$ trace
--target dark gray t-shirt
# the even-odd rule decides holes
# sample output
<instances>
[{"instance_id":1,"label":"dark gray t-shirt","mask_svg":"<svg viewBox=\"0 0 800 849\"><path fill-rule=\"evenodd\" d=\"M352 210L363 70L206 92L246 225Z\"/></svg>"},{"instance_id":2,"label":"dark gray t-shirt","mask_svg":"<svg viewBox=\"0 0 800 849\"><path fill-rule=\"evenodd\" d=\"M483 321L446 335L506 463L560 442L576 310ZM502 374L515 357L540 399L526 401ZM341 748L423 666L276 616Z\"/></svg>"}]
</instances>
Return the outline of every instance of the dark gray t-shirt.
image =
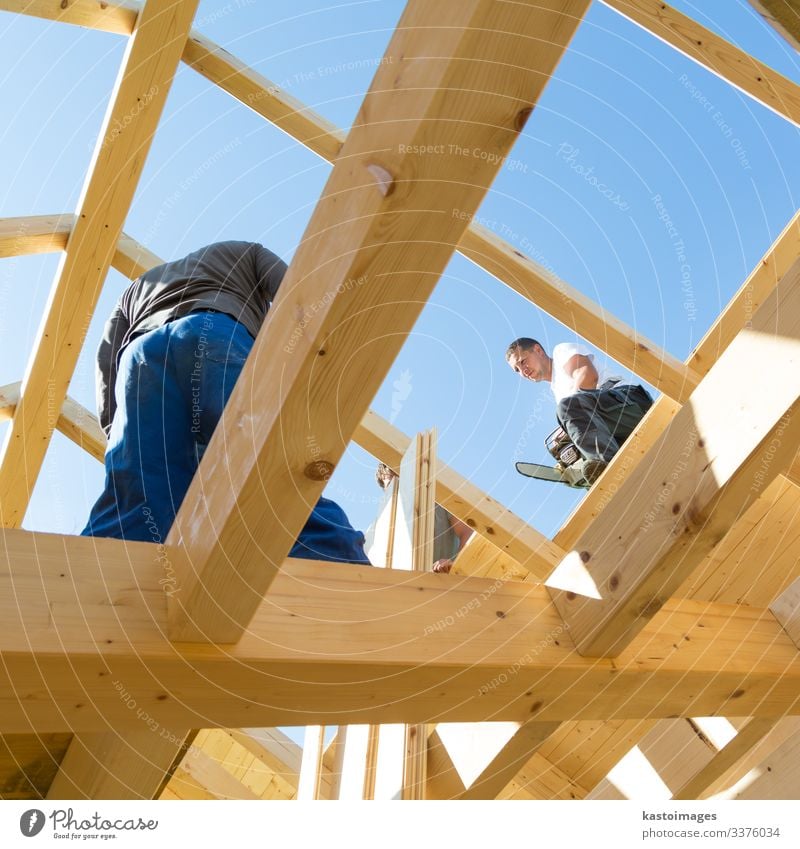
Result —
<instances>
[{"instance_id":1,"label":"dark gray t-shirt","mask_svg":"<svg viewBox=\"0 0 800 849\"><path fill-rule=\"evenodd\" d=\"M163 264L144 273L125 290L106 324L97 356L97 406L101 427L109 433L115 409L114 390L119 353L135 337L197 310L210 309L225 313L242 323L252 336L256 336L274 298L287 267L279 257L258 243L227 241L206 246L181 259Z\"/></svg>"}]
</instances>

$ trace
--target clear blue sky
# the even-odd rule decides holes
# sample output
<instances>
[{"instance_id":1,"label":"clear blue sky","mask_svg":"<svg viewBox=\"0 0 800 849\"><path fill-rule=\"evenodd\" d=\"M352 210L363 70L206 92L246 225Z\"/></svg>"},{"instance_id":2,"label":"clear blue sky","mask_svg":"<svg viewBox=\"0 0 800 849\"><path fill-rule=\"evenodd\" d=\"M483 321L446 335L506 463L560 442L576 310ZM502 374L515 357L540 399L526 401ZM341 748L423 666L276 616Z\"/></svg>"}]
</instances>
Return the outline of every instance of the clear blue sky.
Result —
<instances>
[{"instance_id":1,"label":"clear blue sky","mask_svg":"<svg viewBox=\"0 0 800 849\"><path fill-rule=\"evenodd\" d=\"M478 214L489 227L679 358L686 357L798 206L800 171L797 129L596 2ZM517 335L534 335L548 346L574 337L565 329L462 257L455 256L374 402L375 409L407 433L436 425L441 458L550 536L557 530L581 494L519 477L512 468L515 459L544 460L543 438L553 427L554 407L547 387L521 382L502 360L506 344ZM258 240L290 260L330 170L326 164L183 65L174 85L124 229L166 260L225 237ZM74 211L125 44L121 37L0 12L0 71L3 101L1 217ZM201 3L197 28L340 126L349 127L404 4L394 0L327 4L313 0L216 0ZM0 385L22 378L59 257L51 255L0 260ZM69 533L79 531L102 484L102 467L56 433L24 527ZM799 57L740 0L675 1L674 5L798 82ZM372 458L352 446L327 489L360 528L372 521L378 499ZM94 408L93 358L102 324L126 281L112 270L70 389L71 396ZM659 196L683 242L691 279L683 281L674 238L660 220L654 197ZM589 173L611 190L607 198L585 177Z\"/></svg>"}]
</instances>

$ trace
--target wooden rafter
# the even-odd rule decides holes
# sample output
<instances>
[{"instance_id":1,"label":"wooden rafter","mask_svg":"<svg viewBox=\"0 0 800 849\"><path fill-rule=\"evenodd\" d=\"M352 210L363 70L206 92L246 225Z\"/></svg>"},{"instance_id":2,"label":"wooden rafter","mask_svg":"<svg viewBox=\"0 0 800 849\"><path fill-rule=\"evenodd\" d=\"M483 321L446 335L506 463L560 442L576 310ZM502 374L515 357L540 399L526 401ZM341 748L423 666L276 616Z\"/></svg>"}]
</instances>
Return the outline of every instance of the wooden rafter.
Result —
<instances>
[{"instance_id":1,"label":"wooden rafter","mask_svg":"<svg viewBox=\"0 0 800 849\"><path fill-rule=\"evenodd\" d=\"M157 726L134 732L129 731L122 735L113 731L75 736L48 791L47 799L128 799L155 798L175 765L191 742L193 734L174 734L164 727Z\"/></svg>"},{"instance_id":2,"label":"wooden rafter","mask_svg":"<svg viewBox=\"0 0 800 849\"><path fill-rule=\"evenodd\" d=\"M659 0L600 0L605 4L640 26L760 103L796 125L800 125L800 88L793 82L692 19Z\"/></svg>"},{"instance_id":3,"label":"wooden rafter","mask_svg":"<svg viewBox=\"0 0 800 849\"><path fill-rule=\"evenodd\" d=\"M409 3L386 53L396 61L381 64L267 319L264 324L167 539L185 545L192 568L178 577L183 593L170 597L172 638L232 642L239 638L283 561L428 298L467 223L451 211L456 208L471 214L480 202L555 67L586 8L586 0L498 5L490 0L439 4ZM496 152L477 164L459 156L420 156L414 151L450 144ZM419 64L413 57L433 55L441 58ZM397 296L397 280L402 279L402 301ZM496 74L500 56L504 73Z\"/></svg>"},{"instance_id":4,"label":"wooden rafter","mask_svg":"<svg viewBox=\"0 0 800 849\"><path fill-rule=\"evenodd\" d=\"M34 348L23 379L21 395L0 455L0 523L8 528L21 525L55 425L79 354L88 323L100 293L188 34L198 0L149 0L137 20L86 179L66 251L56 276Z\"/></svg>"}]
</instances>

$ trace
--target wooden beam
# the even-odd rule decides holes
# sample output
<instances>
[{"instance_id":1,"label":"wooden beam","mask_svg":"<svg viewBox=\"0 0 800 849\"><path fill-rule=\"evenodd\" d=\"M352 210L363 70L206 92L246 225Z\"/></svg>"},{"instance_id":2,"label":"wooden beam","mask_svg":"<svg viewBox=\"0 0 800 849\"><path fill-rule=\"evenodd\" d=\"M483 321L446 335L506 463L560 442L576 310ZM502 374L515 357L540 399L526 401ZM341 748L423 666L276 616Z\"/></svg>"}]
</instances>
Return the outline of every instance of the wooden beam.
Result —
<instances>
[{"instance_id":1,"label":"wooden beam","mask_svg":"<svg viewBox=\"0 0 800 849\"><path fill-rule=\"evenodd\" d=\"M451 210L475 211L568 43L587 5L587 0L496 5L492 0L430 4L416 0L408 5L386 53L393 61L381 65L286 276L167 539L182 540L190 555L192 570L179 577L185 592L171 599L170 633L174 639L234 642L240 637L283 561L428 298L467 223ZM456 155L419 155L431 147L447 151L449 145L492 151L483 161ZM397 275L403 276L403 301L397 302ZM433 51L440 59L419 63Z\"/></svg>"},{"instance_id":2,"label":"wooden beam","mask_svg":"<svg viewBox=\"0 0 800 849\"><path fill-rule=\"evenodd\" d=\"M466 799L493 799L497 797L548 737L559 727L560 723L529 720L520 725L459 798Z\"/></svg>"},{"instance_id":3,"label":"wooden beam","mask_svg":"<svg viewBox=\"0 0 800 849\"><path fill-rule=\"evenodd\" d=\"M676 800L697 800L707 798L710 789L717 783L719 779L731 770L775 729L779 721L771 718L753 718L745 725L730 742L717 752L710 762L680 788L672 797Z\"/></svg>"},{"instance_id":4,"label":"wooden beam","mask_svg":"<svg viewBox=\"0 0 800 849\"><path fill-rule=\"evenodd\" d=\"M131 35L143 4L129 0L70 0L60 2L56 0L0 0L0 10L27 14L45 19L126 35Z\"/></svg>"},{"instance_id":5,"label":"wooden beam","mask_svg":"<svg viewBox=\"0 0 800 849\"><path fill-rule=\"evenodd\" d=\"M601 0L607 5L711 72L779 115L800 127L800 88L793 82L692 19L659 0Z\"/></svg>"},{"instance_id":6,"label":"wooden beam","mask_svg":"<svg viewBox=\"0 0 800 849\"><path fill-rule=\"evenodd\" d=\"M436 502L513 558L537 578L544 579L567 553L457 472L439 461L436 482ZM398 473L401 458L411 442L409 437L370 409L355 430L352 440Z\"/></svg>"},{"instance_id":7,"label":"wooden beam","mask_svg":"<svg viewBox=\"0 0 800 849\"><path fill-rule=\"evenodd\" d=\"M142 730L143 721L164 728L274 726L312 722L349 723L595 719L740 714L767 717L800 714L800 660L797 649L768 610L689 601L671 601L643 631L640 651L633 645L616 661L581 658L573 649L563 623L541 585L430 574L288 560L241 642L231 647L170 643L166 635L167 616L165 590L180 593L181 586L166 584L183 554L157 545L6 530L0 558L0 649L4 662L0 677L0 732Z\"/></svg>"},{"instance_id":8,"label":"wooden beam","mask_svg":"<svg viewBox=\"0 0 800 849\"><path fill-rule=\"evenodd\" d=\"M720 358L648 456L653 461L639 465L623 483L616 498L605 508L603 521L585 531L572 554L550 578L555 604L564 616L580 652L595 656L611 655L627 645L646 622L676 590L772 479L789 466L800 441L800 417L794 410L800 394L800 373L792 366L800 357L800 259L753 318L752 327L743 331ZM762 362L782 362L786 367L765 375Z\"/></svg>"},{"instance_id":9,"label":"wooden beam","mask_svg":"<svg viewBox=\"0 0 800 849\"><path fill-rule=\"evenodd\" d=\"M74 224L75 216L70 213L58 215L31 216L16 218L0 218L0 258L13 257L23 255L54 252L65 249L68 237Z\"/></svg>"},{"instance_id":10,"label":"wooden beam","mask_svg":"<svg viewBox=\"0 0 800 849\"><path fill-rule=\"evenodd\" d=\"M81 196L76 221L58 271L22 385L22 393L0 455L0 523L9 528L21 525L57 419L56 412L62 407L88 325L108 269L172 81L198 0L149 0L137 20Z\"/></svg>"},{"instance_id":11,"label":"wooden beam","mask_svg":"<svg viewBox=\"0 0 800 849\"><path fill-rule=\"evenodd\" d=\"M212 796L218 799L255 800L259 797L250 790L235 777L220 763L198 748L192 747L186 754L180 765L181 770L187 774Z\"/></svg>"},{"instance_id":12,"label":"wooden beam","mask_svg":"<svg viewBox=\"0 0 800 849\"><path fill-rule=\"evenodd\" d=\"M194 735L182 732L176 735L159 725L141 731L127 732L123 736L115 732L75 735L47 794L48 800L90 799L156 799L166 779L183 756Z\"/></svg>"},{"instance_id":13,"label":"wooden beam","mask_svg":"<svg viewBox=\"0 0 800 849\"><path fill-rule=\"evenodd\" d=\"M224 49L196 31L192 31L182 59L192 68L213 83L318 155L330 162L334 161L339 154L345 139L345 133L270 81Z\"/></svg>"},{"instance_id":14,"label":"wooden beam","mask_svg":"<svg viewBox=\"0 0 800 849\"><path fill-rule=\"evenodd\" d=\"M447 747L440 737L438 731L434 730L428 739L428 750L426 770L426 798L431 799L456 799L466 790L464 784L453 762Z\"/></svg>"},{"instance_id":15,"label":"wooden beam","mask_svg":"<svg viewBox=\"0 0 800 849\"><path fill-rule=\"evenodd\" d=\"M321 792L325 730L326 726L314 725L307 725L305 731L301 764L298 782L297 800L317 800L321 798Z\"/></svg>"}]
</instances>

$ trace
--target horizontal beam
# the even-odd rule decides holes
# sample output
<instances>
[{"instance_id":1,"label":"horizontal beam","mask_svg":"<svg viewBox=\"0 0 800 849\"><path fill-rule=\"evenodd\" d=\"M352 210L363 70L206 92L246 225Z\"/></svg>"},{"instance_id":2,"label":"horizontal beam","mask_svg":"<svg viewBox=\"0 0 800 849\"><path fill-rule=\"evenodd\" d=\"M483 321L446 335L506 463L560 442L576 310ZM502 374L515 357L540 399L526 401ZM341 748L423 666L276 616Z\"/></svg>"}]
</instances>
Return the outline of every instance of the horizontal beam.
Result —
<instances>
[{"instance_id":1,"label":"horizontal beam","mask_svg":"<svg viewBox=\"0 0 800 849\"><path fill-rule=\"evenodd\" d=\"M0 733L120 729L264 726L440 721L559 720L740 714L762 716L800 715L800 655L768 610L674 600L644 629L639 652L634 645L615 661L585 659L576 653L544 587L534 584L488 580L291 560L283 566L244 637L234 646L169 643L165 591L179 595L183 587L169 583L182 553L155 545L7 530L0 556L0 654Z\"/></svg>"},{"instance_id":2,"label":"horizontal beam","mask_svg":"<svg viewBox=\"0 0 800 849\"><path fill-rule=\"evenodd\" d=\"M697 22L659 0L601 0L605 4L680 52L692 60L782 117L800 127L800 87L784 76Z\"/></svg>"},{"instance_id":3,"label":"horizontal beam","mask_svg":"<svg viewBox=\"0 0 800 849\"><path fill-rule=\"evenodd\" d=\"M31 216L0 219L0 258L5 258L31 254L46 253L64 250L75 221L75 215L71 213L56 215Z\"/></svg>"}]
</instances>

